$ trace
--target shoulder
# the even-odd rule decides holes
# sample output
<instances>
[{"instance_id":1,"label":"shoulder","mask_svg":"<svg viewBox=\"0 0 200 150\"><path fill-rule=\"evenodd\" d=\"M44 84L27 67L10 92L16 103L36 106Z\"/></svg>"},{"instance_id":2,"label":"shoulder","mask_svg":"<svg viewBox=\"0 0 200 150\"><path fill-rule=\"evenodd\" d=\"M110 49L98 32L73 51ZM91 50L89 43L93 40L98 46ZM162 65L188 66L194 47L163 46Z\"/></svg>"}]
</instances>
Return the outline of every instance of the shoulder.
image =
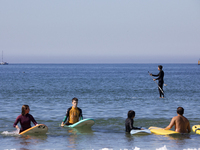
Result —
<instances>
[{"instance_id":1,"label":"shoulder","mask_svg":"<svg viewBox=\"0 0 200 150\"><path fill-rule=\"evenodd\" d=\"M183 116L180 115L176 116L172 118L174 121L178 121L178 122L182 120L183 120L187 119Z\"/></svg>"},{"instance_id":2,"label":"shoulder","mask_svg":"<svg viewBox=\"0 0 200 150\"><path fill-rule=\"evenodd\" d=\"M22 114L21 114L16 118L18 119L22 117Z\"/></svg>"},{"instance_id":3,"label":"shoulder","mask_svg":"<svg viewBox=\"0 0 200 150\"><path fill-rule=\"evenodd\" d=\"M171 119L178 119L179 117L180 116L175 116Z\"/></svg>"},{"instance_id":4,"label":"shoulder","mask_svg":"<svg viewBox=\"0 0 200 150\"><path fill-rule=\"evenodd\" d=\"M70 107L66 110L69 111L73 108L71 107Z\"/></svg>"},{"instance_id":5,"label":"shoulder","mask_svg":"<svg viewBox=\"0 0 200 150\"><path fill-rule=\"evenodd\" d=\"M131 122L132 120L130 118L126 118L125 122Z\"/></svg>"},{"instance_id":6,"label":"shoulder","mask_svg":"<svg viewBox=\"0 0 200 150\"><path fill-rule=\"evenodd\" d=\"M32 115L28 113L27 115L28 117L32 117L33 119L33 116Z\"/></svg>"},{"instance_id":7,"label":"shoulder","mask_svg":"<svg viewBox=\"0 0 200 150\"><path fill-rule=\"evenodd\" d=\"M189 122L189 120L187 118L183 116L184 119Z\"/></svg>"},{"instance_id":8,"label":"shoulder","mask_svg":"<svg viewBox=\"0 0 200 150\"><path fill-rule=\"evenodd\" d=\"M77 108L78 110L82 112L82 108L81 110L78 106Z\"/></svg>"},{"instance_id":9,"label":"shoulder","mask_svg":"<svg viewBox=\"0 0 200 150\"><path fill-rule=\"evenodd\" d=\"M179 116L174 116L171 121L175 121L179 119Z\"/></svg>"},{"instance_id":10,"label":"shoulder","mask_svg":"<svg viewBox=\"0 0 200 150\"><path fill-rule=\"evenodd\" d=\"M130 119L128 118L127 117L125 121L128 121Z\"/></svg>"}]
</instances>

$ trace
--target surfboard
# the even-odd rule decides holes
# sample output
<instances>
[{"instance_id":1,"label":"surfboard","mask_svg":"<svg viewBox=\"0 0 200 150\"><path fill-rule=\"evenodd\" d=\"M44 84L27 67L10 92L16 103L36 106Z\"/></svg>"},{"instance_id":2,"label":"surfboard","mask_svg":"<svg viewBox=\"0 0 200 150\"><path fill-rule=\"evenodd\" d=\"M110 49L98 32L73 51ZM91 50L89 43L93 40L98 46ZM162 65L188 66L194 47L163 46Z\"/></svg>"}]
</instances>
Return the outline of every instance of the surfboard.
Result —
<instances>
[{"instance_id":1,"label":"surfboard","mask_svg":"<svg viewBox=\"0 0 200 150\"><path fill-rule=\"evenodd\" d=\"M39 125L30 128L18 134L23 135L33 134L36 135L46 134L48 130L48 127L46 125L42 124L37 124Z\"/></svg>"},{"instance_id":2,"label":"surfboard","mask_svg":"<svg viewBox=\"0 0 200 150\"><path fill-rule=\"evenodd\" d=\"M130 134L134 135L138 135L151 134L151 131L149 129L145 129L143 130L132 130L131 129Z\"/></svg>"},{"instance_id":3,"label":"surfboard","mask_svg":"<svg viewBox=\"0 0 200 150\"><path fill-rule=\"evenodd\" d=\"M163 128L151 126L150 128L149 126L149 129L152 133L160 135L170 135L179 134L181 133L170 130L166 130Z\"/></svg>"},{"instance_id":4,"label":"surfboard","mask_svg":"<svg viewBox=\"0 0 200 150\"><path fill-rule=\"evenodd\" d=\"M196 133L196 134L200 134L200 125L195 125L192 127L192 131Z\"/></svg>"},{"instance_id":5,"label":"surfboard","mask_svg":"<svg viewBox=\"0 0 200 150\"><path fill-rule=\"evenodd\" d=\"M85 119L78 121L78 122L71 125L65 125L65 127L78 128L80 128L83 127L81 128L86 127L88 128L94 125L95 121L94 119L88 118L89 119Z\"/></svg>"}]
</instances>

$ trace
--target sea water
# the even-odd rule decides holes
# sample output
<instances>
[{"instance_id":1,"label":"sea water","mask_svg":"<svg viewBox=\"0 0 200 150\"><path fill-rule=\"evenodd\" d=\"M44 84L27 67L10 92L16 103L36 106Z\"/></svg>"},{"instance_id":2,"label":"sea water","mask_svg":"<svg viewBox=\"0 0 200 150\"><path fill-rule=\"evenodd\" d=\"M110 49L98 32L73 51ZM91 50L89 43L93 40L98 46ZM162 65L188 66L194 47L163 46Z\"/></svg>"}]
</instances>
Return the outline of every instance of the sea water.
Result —
<instances>
[{"instance_id":1,"label":"sea water","mask_svg":"<svg viewBox=\"0 0 200 150\"><path fill-rule=\"evenodd\" d=\"M158 89L157 85L148 74L148 71L154 74L158 74L157 66L161 64L11 64L0 66L0 134L0 149L14 150L45 149L51 150L72 149L119 149L152 150L161 149L173 150L200 149L200 135L192 133L187 135L165 136L152 134L148 135L132 135L125 133L125 127L124 123L129 110L133 110L137 113L134 119L134 126L143 127L147 128L151 126L165 127L169 124L172 117L177 115L176 112L177 107L182 106L185 110L184 116L188 118L192 127L193 125L200 124L200 65L194 64L162 64L165 75L164 79L165 85L164 87L165 99L159 98ZM13 126L15 119L21 112L21 107L25 104L30 105L30 114L32 114L38 123L47 125L49 129L47 135L33 136L19 136ZM65 115L67 108L71 106L71 99L76 96L79 100L78 106L82 109L84 118L91 118L95 119L95 125L90 129L81 129L63 128L59 126Z\"/></svg>"}]
</instances>

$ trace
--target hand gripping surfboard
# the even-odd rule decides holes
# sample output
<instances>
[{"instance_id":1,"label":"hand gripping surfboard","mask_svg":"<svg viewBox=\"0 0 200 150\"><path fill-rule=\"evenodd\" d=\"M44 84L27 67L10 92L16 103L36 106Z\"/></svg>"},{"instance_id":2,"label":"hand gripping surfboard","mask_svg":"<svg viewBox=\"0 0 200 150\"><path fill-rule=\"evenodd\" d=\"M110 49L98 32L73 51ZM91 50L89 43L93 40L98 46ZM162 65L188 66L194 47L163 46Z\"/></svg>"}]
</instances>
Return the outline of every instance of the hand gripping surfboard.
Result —
<instances>
[{"instance_id":1,"label":"hand gripping surfboard","mask_svg":"<svg viewBox=\"0 0 200 150\"><path fill-rule=\"evenodd\" d=\"M38 135L46 134L48 130L48 127L46 125L42 124L38 124L37 126L34 126L18 134L23 135L27 135L31 134Z\"/></svg>"}]
</instances>

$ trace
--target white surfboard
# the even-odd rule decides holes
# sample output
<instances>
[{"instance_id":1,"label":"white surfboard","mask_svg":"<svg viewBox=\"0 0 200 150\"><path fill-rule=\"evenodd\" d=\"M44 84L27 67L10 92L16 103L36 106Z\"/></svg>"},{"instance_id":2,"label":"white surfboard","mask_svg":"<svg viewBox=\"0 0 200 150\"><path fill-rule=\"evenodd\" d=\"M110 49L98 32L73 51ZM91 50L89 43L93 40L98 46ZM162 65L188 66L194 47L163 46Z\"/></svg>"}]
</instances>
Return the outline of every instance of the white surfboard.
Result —
<instances>
[{"instance_id":1,"label":"white surfboard","mask_svg":"<svg viewBox=\"0 0 200 150\"><path fill-rule=\"evenodd\" d=\"M88 128L94 125L95 121L94 119L88 118L89 119L85 119L78 121L78 122L71 125L65 125L65 127L79 128L87 127Z\"/></svg>"},{"instance_id":2,"label":"white surfboard","mask_svg":"<svg viewBox=\"0 0 200 150\"><path fill-rule=\"evenodd\" d=\"M134 135L132 134L137 135L150 134L151 134L151 131L149 129L145 129L143 130L132 130L131 129L130 134Z\"/></svg>"},{"instance_id":3,"label":"white surfboard","mask_svg":"<svg viewBox=\"0 0 200 150\"><path fill-rule=\"evenodd\" d=\"M22 135L26 135L30 134L39 135L46 134L48 130L48 127L46 125L42 124L37 124L39 125L30 128L18 134Z\"/></svg>"}]
</instances>

